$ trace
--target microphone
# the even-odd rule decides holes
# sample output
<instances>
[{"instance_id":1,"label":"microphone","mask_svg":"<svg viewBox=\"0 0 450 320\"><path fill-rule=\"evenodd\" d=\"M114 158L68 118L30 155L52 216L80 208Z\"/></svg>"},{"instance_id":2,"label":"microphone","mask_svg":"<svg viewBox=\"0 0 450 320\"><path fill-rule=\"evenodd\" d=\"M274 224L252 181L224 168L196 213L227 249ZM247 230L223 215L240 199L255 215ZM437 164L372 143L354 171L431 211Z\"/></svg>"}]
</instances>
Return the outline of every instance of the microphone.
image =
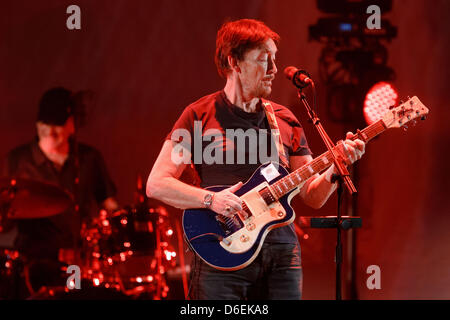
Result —
<instances>
[{"instance_id":1,"label":"microphone","mask_svg":"<svg viewBox=\"0 0 450 320\"><path fill-rule=\"evenodd\" d=\"M284 74L286 75L287 79L291 80L292 82L297 88L302 89L313 83L313 81L310 77L310 75L307 71L299 69L295 68L297 67L290 66L286 68L285 67Z\"/></svg>"}]
</instances>

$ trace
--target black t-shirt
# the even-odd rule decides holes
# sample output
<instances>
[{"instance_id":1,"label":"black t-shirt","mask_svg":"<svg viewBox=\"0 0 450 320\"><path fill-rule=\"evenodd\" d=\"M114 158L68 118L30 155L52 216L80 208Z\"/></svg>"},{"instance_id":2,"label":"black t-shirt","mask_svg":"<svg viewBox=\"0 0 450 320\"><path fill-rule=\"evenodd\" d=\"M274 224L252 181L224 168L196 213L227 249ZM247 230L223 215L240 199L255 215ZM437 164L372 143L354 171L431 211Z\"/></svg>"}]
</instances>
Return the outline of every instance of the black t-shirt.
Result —
<instances>
[{"instance_id":1,"label":"black t-shirt","mask_svg":"<svg viewBox=\"0 0 450 320\"><path fill-rule=\"evenodd\" d=\"M201 181L200 187L207 187L217 185L233 185L240 181L245 183L260 165L269 161L279 161L278 154L272 138L268 121L263 107L259 106L258 111L249 113L234 105L229 101L223 90L204 97L186 107L181 116L165 139L179 142L191 152L191 158L183 161L193 164ZM311 155L302 127L299 122L289 109L276 103L271 102L276 116L286 155L290 156ZM291 225L271 230L266 238L266 242L289 243L295 243L297 239L293 226ZM180 156L175 160L182 161Z\"/></svg>"},{"instance_id":2,"label":"black t-shirt","mask_svg":"<svg viewBox=\"0 0 450 320\"><path fill-rule=\"evenodd\" d=\"M116 189L108 173L102 156L99 151L85 144L78 143L79 165L79 176L78 201L80 208L78 213L74 211L74 206L62 213L47 218L18 220L18 235L16 241L17 248L30 256L53 256L59 248L73 248L80 234L81 219L98 214L98 205L106 199L115 195ZM55 184L74 195L75 187L76 168L72 143L70 153L61 170L56 170L52 163L44 154L40 148L37 139L32 142L15 148L8 154L6 164L3 170L3 175L11 177L31 179Z\"/></svg>"}]
</instances>

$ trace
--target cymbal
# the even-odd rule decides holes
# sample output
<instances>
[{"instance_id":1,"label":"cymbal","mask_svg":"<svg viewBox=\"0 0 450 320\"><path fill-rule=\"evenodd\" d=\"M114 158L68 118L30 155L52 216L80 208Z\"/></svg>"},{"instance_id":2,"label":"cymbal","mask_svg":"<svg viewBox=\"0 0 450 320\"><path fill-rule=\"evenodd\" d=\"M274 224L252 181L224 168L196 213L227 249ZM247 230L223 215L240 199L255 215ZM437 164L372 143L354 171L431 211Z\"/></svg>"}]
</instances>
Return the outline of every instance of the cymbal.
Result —
<instances>
[{"instance_id":1,"label":"cymbal","mask_svg":"<svg viewBox=\"0 0 450 320\"><path fill-rule=\"evenodd\" d=\"M63 212L69 208L73 203L73 198L70 194L54 184L29 179L15 178L0 178L0 207L7 208L9 203L10 205L7 218L12 219L26 219L43 218L55 215Z\"/></svg>"}]
</instances>

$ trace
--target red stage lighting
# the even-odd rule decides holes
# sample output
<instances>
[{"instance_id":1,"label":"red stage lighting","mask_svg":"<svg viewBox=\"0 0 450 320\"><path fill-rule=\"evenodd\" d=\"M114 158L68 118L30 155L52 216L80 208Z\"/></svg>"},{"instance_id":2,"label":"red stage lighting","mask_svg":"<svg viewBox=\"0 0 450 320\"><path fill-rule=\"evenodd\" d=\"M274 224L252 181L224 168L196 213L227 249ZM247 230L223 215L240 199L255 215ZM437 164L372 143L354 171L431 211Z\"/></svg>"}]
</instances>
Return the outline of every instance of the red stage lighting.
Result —
<instances>
[{"instance_id":1,"label":"red stage lighting","mask_svg":"<svg viewBox=\"0 0 450 320\"><path fill-rule=\"evenodd\" d=\"M398 100L398 93L395 87L391 84L387 82L379 82L372 86L365 96L363 113L366 123L370 125L375 122L382 118L392 105L396 105Z\"/></svg>"}]
</instances>

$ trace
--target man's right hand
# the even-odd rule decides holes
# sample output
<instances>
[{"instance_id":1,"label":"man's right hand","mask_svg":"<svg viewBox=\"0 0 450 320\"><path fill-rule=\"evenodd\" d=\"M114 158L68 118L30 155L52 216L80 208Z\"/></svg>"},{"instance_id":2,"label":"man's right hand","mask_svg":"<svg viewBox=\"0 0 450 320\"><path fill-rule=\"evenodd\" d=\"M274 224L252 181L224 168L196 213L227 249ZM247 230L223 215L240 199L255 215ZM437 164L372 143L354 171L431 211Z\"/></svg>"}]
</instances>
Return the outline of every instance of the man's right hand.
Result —
<instances>
[{"instance_id":1,"label":"man's right hand","mask_svg":"<svg viewBox=\"0 0 450 320\"><path fill-rule=\"evenodd\" d=\"M210 208L217 213L223 215L227 217L231 217L238 211L242 211L242 200L237 196L233 193L242 187L243 183L240 182L228 188L214 194L213 201Z\"/></svg>"}]
</instances>

